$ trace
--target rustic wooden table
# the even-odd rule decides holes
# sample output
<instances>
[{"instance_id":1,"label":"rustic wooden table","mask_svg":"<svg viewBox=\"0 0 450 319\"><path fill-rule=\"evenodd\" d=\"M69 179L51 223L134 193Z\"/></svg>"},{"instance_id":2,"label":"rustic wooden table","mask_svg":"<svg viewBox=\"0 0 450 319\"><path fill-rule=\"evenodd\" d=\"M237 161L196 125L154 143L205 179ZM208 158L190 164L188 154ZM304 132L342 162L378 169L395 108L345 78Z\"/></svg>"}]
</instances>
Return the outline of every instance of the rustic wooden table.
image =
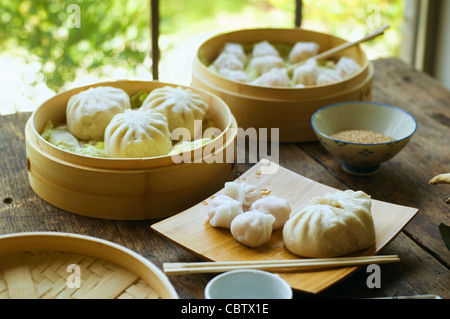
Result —
<instances>
[{"instance_id":1,"label":"rustic wooden table","mask_svg":"<svg viewBox=\"0 0 450 319\"><path fill-rule=\"evenodd\" d=\"M368 177L358 177L349 175L342 170L340 164L318 143L284 144L280 146L280 165L315 181L340 189L352 188L365 191L375 199L418 208L419 212L393 241L383 250L383 254L401 254L401 263L381 264L381 288L368 288L366 282L368 275L364 267L350 277L317 295L295 292L294 298L363 298L393 296L408 296L422 294L434 294L446 299L450 297L450 254L441 237L438 228L439 223L450 224L450 206L444 202L450 194L450 185L429 185L429 180L438 173L450 172L450 92L442 87L436 80L415 70L396 59L383 59L374 61L375 71L372 100L398 106L411 113L418 121L418 129L411 141L395 158L384 164L378 174ZM166 261L199 261L193 254L155 233L150 227L155 221L126 222L94 219L65 212L45 202L35 195L28 183L24 134L24 126L31 113L20 113L0 117L0 234L36 231L51 231L75 233L97 237L122 245L142 255L160 267ZM203 292L206 284L215 275L209 274L198 274L169 277L181 298L199 299L204 297ZM254 164L238 164L238 174L243 173Z\"/></svg>"}]
</instances>

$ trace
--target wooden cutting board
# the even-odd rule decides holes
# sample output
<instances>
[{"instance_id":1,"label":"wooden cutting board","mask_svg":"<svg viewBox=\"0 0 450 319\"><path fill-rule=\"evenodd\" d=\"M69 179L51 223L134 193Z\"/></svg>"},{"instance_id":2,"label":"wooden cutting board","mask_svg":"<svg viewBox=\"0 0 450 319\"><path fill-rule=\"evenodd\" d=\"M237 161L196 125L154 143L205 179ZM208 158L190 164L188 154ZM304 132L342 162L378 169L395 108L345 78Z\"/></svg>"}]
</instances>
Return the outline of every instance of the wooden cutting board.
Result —
<instances>
[{"instance_id":1,"label":"wooden cutting board","mask_svg":"<svg viewBox=\"0 0 450 319\"><path fill-rule=\"evenodd\" d=\"M273 232L271 240L266 244L257 248L246 247L234 239L229 230L212 227L209 223L207 212L208 199L180 213L152 225L152 229L197 255L203 259L212 261L275 260L301 258L305 257L294 255L287 250L283 242L281 229ZM263 195L274 195L286 198L291 206L293 211L307 204L311 198L328 193L335 193L337 189L316 182L277 165L275 174L264 174L264 168L268 168L265 163L259 162L237 179L256 186L262 190ZM372 199L372 213L374 221L376 234L376 243L371 247L352 256L375 255L387 245L417 213L418 209L385 202ZM318 271L311 271L280 273L281 277L285 279L294 289L309 293L318 293L350 275L358 269L358 267L343 267ZM214 195L223 194L223 189ZM398 252L400 259L402 252Z\"/></svg>"}]
</instances>

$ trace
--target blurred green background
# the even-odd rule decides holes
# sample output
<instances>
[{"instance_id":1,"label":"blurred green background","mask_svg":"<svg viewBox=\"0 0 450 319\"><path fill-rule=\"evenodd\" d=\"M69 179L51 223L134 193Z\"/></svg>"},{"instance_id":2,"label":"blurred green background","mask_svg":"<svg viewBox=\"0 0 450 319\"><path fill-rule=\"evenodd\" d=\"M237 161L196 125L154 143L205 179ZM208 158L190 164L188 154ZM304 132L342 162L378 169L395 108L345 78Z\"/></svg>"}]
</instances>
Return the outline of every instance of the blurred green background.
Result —
<instances>
[{"instance_id":1,"label":"blurred green background","mask_svg":"<svg viewBox=\"0 0 450 319\"><path fill-rule=\"evenodd\" d=\"M20 111L31 111L46 99L67 88L105 80L124 79L138 79L151 80L150 0L113 0L105 1L83 0L24 0L18 1L0 0L0 115ZM160 5L160 34L159 45L161 52L159 80L188 85L190 80L190 66L197 47L203 41L216 33L244 28L263 27L294 28L295 10L295 0L161 0ZM303 0L302 28L325 32L350 40L358 39L375 27L389 23L391 27L385 35L364 45L367 55L372 59L387 56L398 56L403 18L403 0L349 0L343 1Z\"/></svg>"}]
</instances>

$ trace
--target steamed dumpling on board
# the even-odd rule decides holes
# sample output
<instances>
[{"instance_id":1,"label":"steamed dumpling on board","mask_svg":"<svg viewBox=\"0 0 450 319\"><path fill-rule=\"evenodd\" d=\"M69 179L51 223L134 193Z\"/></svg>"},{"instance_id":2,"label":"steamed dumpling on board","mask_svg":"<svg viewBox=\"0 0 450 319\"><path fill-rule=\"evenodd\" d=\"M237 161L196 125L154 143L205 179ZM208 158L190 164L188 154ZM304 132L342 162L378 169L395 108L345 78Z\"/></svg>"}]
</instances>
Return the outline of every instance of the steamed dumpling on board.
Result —
<instances>
[{"instance_id":1,"label":"steamed dumpling on board","mask_svg":"<svg viewBox=\"0 0 450 319\"><path fill-rule=\"evenodd\" d=\"M162 114L154 110L129 110L115 115L105 130L105 151L108 157L119 158L129 158L152 157L166 155L171 151L172 144L168 127L167 118Z\"/></svg>"},{"instance_id":2,"label":"steamed dumpling on board","mask_svg":"<svg viewBox=\"0 0 450 319\"><path fill-rule=\"evenodd\" d=\"M262 75L250 83L254 85L273 87L278 87L289 86L290 82L290 79L287 73L287 70L283 68L274 68L267 72L262 74Z\"/></svg>"},{"instance_id":3,"label":"steamed dumpling on board","mask_svg":"<svg viewBox=\"0 0 450 319\"><path fill-rule=\"evenodd\" d=\"M235 200L228 196L224 195L217 195L212 199L208 205L207 210L209 221L211 226L215 227L219 227L229 229L232 222L235 217L243 213L242 205L239 201Z\"/></svg>"},{"instance_id":4,"label":"steamed dumpling on board","mask_svg":"<svg viewBox=\"0 0 450 319\"><path fill-rule=\"evenodd\" d=\"M253 48L252 53L253 58L257 57L270 55L271 56L278 56L280 55L277 49L271 44L267 41L261 41L261 42L254 44Z\"/></svg>"},{"instance_id":5,"label":"steamed dumpling on board","mask_svg":"<svg viewBox=\"0 0 450 319\"><path fill-rule=\"evenodd\" d=\"M287 200L284 198L272 195L265 197L255 201L251 206L249 211L254 210L267 214L274 216L275 220L272 225L274 229L278 229L284 226L285 222L287 221L289 217L291 212L291 208Z\"/></svg>"},{"instance_id":6,"label":"steamed dumpling on board","mask_svg":"<svg viewBox=\"0 0 450 319\"><path fill-rule=\"evenodd\" d=\"M342 78L347 78L356 73L360 69L360 65L353 59L352 58L343 56L339 60L336 65L336 70Z\"/></svg>"},{"instance_id":7,"label":"steamed dumpling on board","mask_svg":"<svg viewBox=\"0 0 450 319\"><path fill-rule=\"evenodd\" d=\"M262 198L262 194L260 190L256 186L248 184L249 183L243 182L239 183L235 182L226 182L224 189L224 195L228 196L235 200L236 200L244 206L249 207L258 199Z\"/></svg>"},{"instance_id":8,"label":"steamed dumpling on board","mask_svg":"<svg viewBox=\"0 0 450 319\"><path fill-rule=\"evenodd\" d=\"M319 45L317 43L313 42L297 42L293 47L290 52L288 58L290 63L294 64L308 59L318 54L319 49Z\"/></svg>"},{"instance_id":9,"label":"steamed dumpling on board","mask_svg":"<svg viewBox=\"0 0 450 319\"><path fill-rule=\"evenodd\" d=\"M105 129L115 114L121 113L130 108L130 98L128 94L121 89L107 86L102 86L98 87L93 87L74 95L69 99L66 110L66 119L68 130L77 138L83 140L103 140Z\"/></svg>"},{"instance_id":10,"label":"steamed dumpling on board","mask_svg":"<svg viewBox=\"0 0 450 319\"><path fill-rule=\"evenodd\" d=\"M202 125L194 125L196 121L202 121L209 107L207 103L203 101L201 96L195 93L191 90L180 87L175 87L167 86L155 89L150 93L141 106L141 110L155 110L165 115L168 120L169 131L171 132L177 128L186 128L189 132L192 141L201 133Z\"/></svg>"},{"instance_id":11,"label":"steamed dumpling on board","mask_svg":"<svg viewBox=\"0 0 450 319\"><path fill-rule=\"evenodd\" d=\"M286 247L293 254L306 257L335 257L344 255L368 248L375 243L375 232L373 220L371 213L371 201L370 196L361 191L356 191L348 190L313 198L307 206L297 211L292 212L283 229L283 240Z\"/></svg>"},{"instance_id":12,"label":"steamed dumpling on board","mask_svg":"<svg viewBox=\"0 0 450 319\"><path fill-rule=\"evenodd\" d=\"M315 85L319 74L319 68L315 59L309 59L303 64L295 68L293 72L293 76L292 81L293 79L294 84L302 84L306 86L311 85Z\"/></svg>"},{"instance_id":13,"label":"steamed dumpling on board","mask_svg":"<svg viewBox=\"0 0 450 319\"><path fill-rule=\"evenodd\" d=\"M247 246L252 247L258 247L270 241L273 227L272 225L276 218L269 214L265 214L258 211L249 211L235 217L231 223L230 230L234 239Z\"/></svg>"},{"instance_id":14,"label":"steamed dumpling on board","mask_svg":"<svg viewBox=\"0 0 450 319\"><path fill-rule=\"evenodd\" d=\"M274 68L281 68L285 65L283 59L277 56L269 55L265 55L267 56L262 56L256 57L251 60L249 64L249 67L255 69L259 75L269 71Z\"/></svg>"}]
</instances>

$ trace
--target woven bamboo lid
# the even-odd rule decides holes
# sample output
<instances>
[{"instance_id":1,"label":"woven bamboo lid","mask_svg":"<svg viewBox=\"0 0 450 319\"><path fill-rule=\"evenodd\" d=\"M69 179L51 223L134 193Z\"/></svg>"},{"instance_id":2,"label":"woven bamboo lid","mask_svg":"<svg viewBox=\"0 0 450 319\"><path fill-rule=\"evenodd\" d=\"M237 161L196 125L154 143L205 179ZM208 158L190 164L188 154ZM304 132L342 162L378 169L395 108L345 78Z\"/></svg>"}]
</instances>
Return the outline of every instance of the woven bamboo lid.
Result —
<instances>
[{"instance_id":1,"label":"woven bamboo lid","mask_svg":"<svg viewBox=\"0 0 450 319\"><path fill-rule=\"evenodd\" d=\"M31 232L27 233L12 234L0 236L0 293L0 299L125 299L143 299L178 298L177 293L164 273L151 262L134 252L124 247L98 238L66 233L42 232Z\"/></svg>"}]
</instances>

